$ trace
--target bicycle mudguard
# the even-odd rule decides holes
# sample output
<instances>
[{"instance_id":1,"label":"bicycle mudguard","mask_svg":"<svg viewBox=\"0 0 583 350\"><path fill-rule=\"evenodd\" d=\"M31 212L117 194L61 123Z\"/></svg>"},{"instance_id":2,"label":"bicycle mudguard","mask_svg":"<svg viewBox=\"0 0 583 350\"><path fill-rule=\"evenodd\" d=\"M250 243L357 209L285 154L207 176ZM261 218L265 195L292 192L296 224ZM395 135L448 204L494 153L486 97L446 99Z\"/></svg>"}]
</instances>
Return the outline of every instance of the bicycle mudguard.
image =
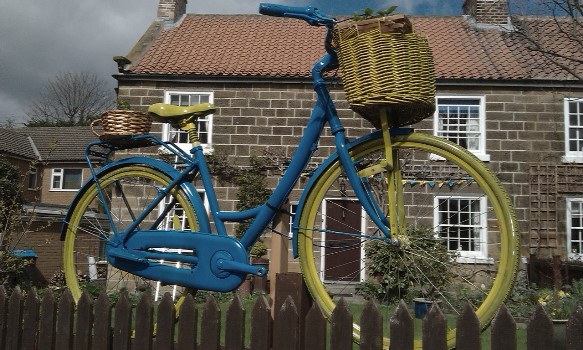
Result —
<instances>
[{"instance_id":1,"label":"bicycle mudguard","mask_svg":"<svg viewBox=\"0 0 583 350\"><path fill-rule=\"evenodd\" d=\"M298 235L300 215L303 209L305 200L308 195L312 190L312 188L319 177L331 164L339 159L337 152L334 152L318 167L307 183L299 200L292 226L292 249L294 258L298 258ZM382 136L380 131L377 131L359 138L347 144L346 149L350 150L354 146L361 144Z\"/></svg>"},{"instance_id":2,"label":"bicycle mudguard","mask_svg":"<svg viewBox=\"0 0 583 350\"><path fill-rule=\"evenodd\" d=\"M98 178L100 174L107 172L119 167L135 165L146 165L159 170L167 175L172 179L176 178L180 175L179 171L167 163L159 160L146 157L130 157L109 163L96 171ZM210 232L211 228L205 208L201 198L196 189L190 182L185 182L181 184L181 188L191 202L196 213L204 213L204 215L198 215L200 228L201 232ZM95 183L91 176L84 183L76 194L71 203L63 220L62 224L60 240L64 242L68 224L72 210L77 204L78 201L89 188ZM202 218L207 220L201 221Z\"/></svg>"}]
</instances>

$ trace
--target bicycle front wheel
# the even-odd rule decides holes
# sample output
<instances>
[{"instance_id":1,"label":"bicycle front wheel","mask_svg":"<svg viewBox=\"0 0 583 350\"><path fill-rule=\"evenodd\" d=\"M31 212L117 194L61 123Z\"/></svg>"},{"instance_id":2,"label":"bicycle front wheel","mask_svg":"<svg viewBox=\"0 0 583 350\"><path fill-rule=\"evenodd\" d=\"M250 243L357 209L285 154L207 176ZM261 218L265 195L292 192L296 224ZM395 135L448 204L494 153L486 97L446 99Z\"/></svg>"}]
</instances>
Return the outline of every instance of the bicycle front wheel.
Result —
<instances>
[{"instance_id":1,"label":"bicycle front wheel","mask_svg":"<svg viewBox=\"0 0 583 350\"><path fill-rule=\"evenodd\" d=\"M339 298L344 297L352 308L357 321L363 298L378 298L386 320L390 319L399 300L406 300L412 306L412 298L423 296L438 300L451 325L447 334L448 346L453 347L455 343L455 320L467 302L473 307L483 327L487 325L512 288L519 259L518 227L515 215L508 196L498 179L470 152L444 139L421 133L392 136L394 170L388 171L378 165L385 158L383 140L380 136L353 146L350 152L354 165L362 176L363 186L378 209L388 218L388 198L392 197L398 203L396 212L400 217L399 231L392 233L392 238L399 238L400 246L394 246L380 239L382 235L364 211L349 184L339 160L332 161L316 178L307 195L300 216L298 232L298 246L301 269L310 292L325 314L330 316ZM387 193L387 181L395 178L403 192L397 195ZM359 341L359 325L354 324L354 338ZM421 340L415 340L415 349L422 349Z\"/></svg>"},{"instance_id":2,"label":"bicycle front wheel","mask_svg":"<svg viewBox=\"0 0 583 350\"><path fill-rule=\"evenodd\" d=\"M144 164L131 163L100 172L98 176L100 185L114 222L109 221L104 211L104 207L98 193L98 188L93 180L89 182L81 189L81 194L72 205L69 220L65 222L66 235L63 250L64 271L67 285L76 301L80 298L83 289L94 295L104 291L110 296L115 298L118 293L124 290L128 292L131 298L137 299L141 293L147 292L157 298L169 291L177 301L182 296L184 288L172 285L164 285L157 281L146 279L118 269L108 264L105 254L105 245L111 234L112 224L120 231L127 227L144 209L171 181L171 177L164 172ZM180 188L175 188L145 220L141 227L149 226L158 223L157 229L161 230L186 229L197 230L199 226L199 218L185 192ZM166 262L180 268L176 262ZM183 251L178 253L192 254L192 252Z\"/></svg>"}]
</instances>

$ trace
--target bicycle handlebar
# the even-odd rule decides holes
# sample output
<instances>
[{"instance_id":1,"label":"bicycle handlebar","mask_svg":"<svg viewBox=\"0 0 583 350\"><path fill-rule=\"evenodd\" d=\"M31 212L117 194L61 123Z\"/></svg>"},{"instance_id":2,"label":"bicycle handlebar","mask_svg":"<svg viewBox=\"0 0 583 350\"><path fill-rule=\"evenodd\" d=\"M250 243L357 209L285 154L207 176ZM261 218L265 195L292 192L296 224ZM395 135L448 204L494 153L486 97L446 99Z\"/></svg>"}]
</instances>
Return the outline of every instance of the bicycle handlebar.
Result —
<instances>
[{"instance_id":1,"label":"bicycle handlebar","mask_svg":"<svg viewBox=\"0 0 583 350\"><path fill-rule=\"evenodd\" d=\"M304 20L313 26L330 25L336 22L335 18L331 17L320 12L317 8L309 6L310 7L295 7L283 5L267 3L261 3L259 7L259 13L270 16L279 17L286 17L300 19Z\"/></svg>"}]
</instances>

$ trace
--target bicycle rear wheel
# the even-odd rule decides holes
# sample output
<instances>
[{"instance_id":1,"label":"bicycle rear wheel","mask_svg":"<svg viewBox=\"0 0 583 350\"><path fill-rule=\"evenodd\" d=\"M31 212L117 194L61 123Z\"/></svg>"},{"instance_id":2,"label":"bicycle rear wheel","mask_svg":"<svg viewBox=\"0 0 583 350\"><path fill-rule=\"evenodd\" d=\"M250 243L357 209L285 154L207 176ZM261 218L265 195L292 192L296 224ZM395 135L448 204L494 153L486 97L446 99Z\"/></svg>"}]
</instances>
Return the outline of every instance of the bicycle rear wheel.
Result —
<instances>
[{"instance_id":1,"label":"bicycle rear wheel","mask_svg":"<svg viewBox=\"0 0 583 350\"><path fill-rule=\"evenodd\" d=\"M72 205L69 220L65 222L66 233L63 251L64 270L67 285L76 301L84 289L94 295L104 291L113 298L125 289L133 299L137 300L142 292L147 292L157 298L169 291L177 301L185 291L183 287L172 285L164 285L157 281L146 279L116 268L109 264L105 255L105 245L111 233L111 224L107 218L94 181L90 181L81 190L81 194ZM171 182L171 176L160 170L144 164L131 163L105 170L98 175L100 185L106 198L110 213L118 230L122 230L135 220L132 219L140 214L159 192ZM183 188L176 188L163 200L158 209L153 211L141 225L148 226L160 220L157 229L161 230L184 229L198 230L199 218ZM180 269L176 262L166 262ZM184 251L179 253L192 254L192 252Z\"/></svg>"},{"instance_id":2,"label":"bicycle rear wheel","mask_svg":"<svg viewBox=\"0 0 583 350\"><path fill-rule=\"evenodd\" d=\"M472 304L483 328L487 325L512 288L519 259L518 226L509 198L498 179L470 152L444 139L421 133L392 136L395 169L400 169L397 179L403 190L399 212L405 220L400 232L392 235L401 238L401 247L396 247L378 239L382 234L362 209L349 184L338 159L333 161L317 175L301 209L298 232L298 246L301 269L310 292L325 314L330 316L339 298L344 296L357 314L362 299L359 294L380 299L385 321L390 319L400 298L407 301L428 294L441 301L440 306L452 321L461 312L466 302ZM383 138L378 137L353 146L350 152L355 167L364 174L363 185L384 215L388 216L387 191L388 172L373 166L385 158ZM455 326L453 322L447 334L448 346L453 347L455 343ZM354 324L354 338L359 341L359 325ZM421 340L415 340L415 349L421 349Z\"/></svg>"}]
</instances>

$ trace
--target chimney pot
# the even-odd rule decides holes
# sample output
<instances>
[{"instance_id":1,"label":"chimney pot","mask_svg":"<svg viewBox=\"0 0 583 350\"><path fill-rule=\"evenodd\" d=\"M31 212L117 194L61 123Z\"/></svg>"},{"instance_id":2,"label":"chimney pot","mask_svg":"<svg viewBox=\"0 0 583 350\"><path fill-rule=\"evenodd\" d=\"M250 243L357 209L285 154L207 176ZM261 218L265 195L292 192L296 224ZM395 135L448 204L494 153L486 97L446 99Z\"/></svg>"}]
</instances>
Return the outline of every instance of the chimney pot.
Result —
<instances>
[{"instance_id":1,"label":"chimney pot","mask_svg":"<svg viewBox=\"0 0 583 350\"><path fill-rule=\"evenodd\" d=\"M186 12L186 8L187 0L160 0L159 3L157 14L158 19L173 23L177 22Z\"/></svg>"}]
</instances>

